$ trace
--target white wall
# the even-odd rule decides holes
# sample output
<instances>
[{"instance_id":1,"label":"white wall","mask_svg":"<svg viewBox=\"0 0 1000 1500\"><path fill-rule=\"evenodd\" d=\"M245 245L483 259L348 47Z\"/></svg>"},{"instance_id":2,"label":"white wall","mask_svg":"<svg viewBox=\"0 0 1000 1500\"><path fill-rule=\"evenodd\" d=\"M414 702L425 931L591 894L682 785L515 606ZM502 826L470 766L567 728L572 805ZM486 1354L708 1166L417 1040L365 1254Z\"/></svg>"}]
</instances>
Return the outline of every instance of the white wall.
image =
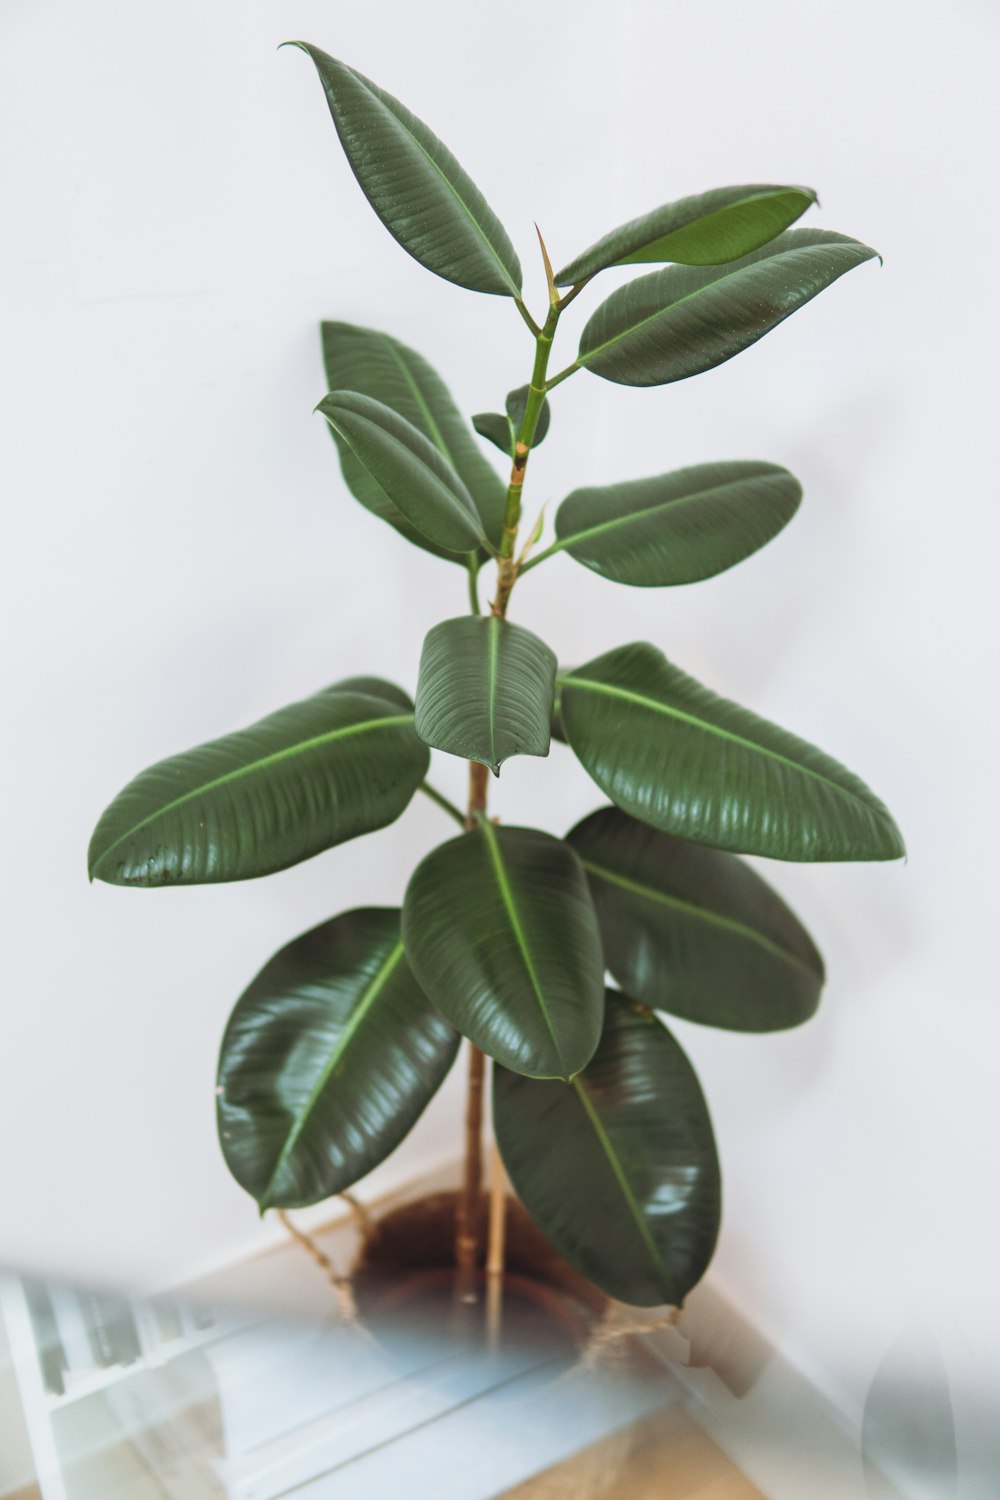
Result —
<instances>
[{"instance_id":1,"label":"white wall","mask_svg":"<svg viewBox=\"0 0 1000 1500\"><path fill-rule=\"evenodd\" d=\"M6 0L0 70L4 149L5 689L7 993L0 1067L1 1260L155 1284L254 1244L265 1230L222 1166L214 1141L212 1085L217 1044L232 999L275 946L346 905L398 901L413 861L449 828L431 805L416 805L399 826L261 883L148 893L86 885L84 851L94 818L126 779L149 761L237 726L357 668L413 682L423 631L464 604L463 574L406 547L346 495L315 402L323 392L315 323L324 315L384 325L429 355L469 412L491 406L527 376L528 336L507 302L461 292L417 267L375 221L343 162L309 59L275 43L300 35L349 60L401 96L455 148L521 246L536 306L541 292L530 221L539 219L557 262L646 207L720 183L768 180L816 184L824 207L812 220L864 238L883 252L747 354L703 378L639 394L581 375L558 391L552 437L531 464L531 499L716 457L753 455L786 463L804 479L807 500L793 526L753 561L695 590L615 590L563 557L523 581L515 610L569 661L645 636L710 685L816 741L862 774L892 805L911 848L907 866L770 868L826 950L831 981L819 1019L800 1032L756 1040L679 1026L714 1106L726 1173L726 1220L717 1273L825 1388L857 1412L882 1354L907 1327L928 1317L963 1353L961 1378L977 1386L997 1319L995 878L997 714L990 645L997 537L995 482L996 9L972 0L851 0L821 8L785 0L468 5L465 0L339 6L231 0L161 7ZM494 800L501 815L562 830L602 798L558 746L549 762L510 763ZM406 1152L402 1170L447 1150L458 1093L450 1089ZM439 757L436 779L459 798L462 768Z\"/></svg>"}]
</instances>

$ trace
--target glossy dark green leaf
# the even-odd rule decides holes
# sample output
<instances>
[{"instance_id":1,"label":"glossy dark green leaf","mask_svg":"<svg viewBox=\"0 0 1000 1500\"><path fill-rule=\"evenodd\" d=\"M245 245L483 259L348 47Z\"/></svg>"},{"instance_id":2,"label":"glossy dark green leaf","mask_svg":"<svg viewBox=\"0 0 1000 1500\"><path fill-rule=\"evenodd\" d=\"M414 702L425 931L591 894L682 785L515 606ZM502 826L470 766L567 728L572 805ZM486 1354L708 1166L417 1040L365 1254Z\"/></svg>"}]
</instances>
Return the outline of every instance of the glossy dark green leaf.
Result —
<instances>
[{"instance_id":1,"label":"glossy dark green leaf","mask_svg":"<svg viewBox=\"0 0 1000 1500\"><path fill-rule=\"evenodd\" d=\"M315 63L344 152L371 206L395 239L420 263L446 280L475 291L518 297L521 285L521 267L507 233L471 179L440 139L399 101L358 72L307 43L295 42Z\"/></svg>"},{"instance_id":2,"label":"glossy dark green leaf","mask_svg":"<svg viewBox=\"0 0 1000 1500\"><path fill-rule=\"evenodd\" d=\"M604 1030L596 1055L572 1085L523 1078L498 1068L494 1085L494 1130L507 1172L524 1207L553 1247L574 1267L611 1297L635 1305L680 1304L707 1268L717 1239L721 1212L720 1172L710 1118L697 1077L679 1045L657 1018L609 990Z\"/></svg>"},{"instance_id":3,"label":"glossy dark green leaf","mask_svg":"<svg viewBox=\"0 0 1000 1500\"><path fill-rule=\"evenodd\" d=\"M346 451L402 515L425 537L443 549L467 555L487 540L475 504L456 470L418 429L383 403L352 391L334 391L317 405L333 430L342 452Z\"/></svg>"},{"instance_id":4,"label":"glossy dark green leaf","mask_svg":"<svg viewBox=\"0 0 1000 1500\"><path fill-rule=\"evenodd\" d=\"M529 390L529 386L525 385L511 391L506 398L506 410L515 441L518 437L525 413ZM532 443L533 450L541 445L549 429L551 420L551 408L547 397L543 402L539 413Z\"/></svg>"},{"instance_id":5,"label":"glossy dark green leaf","mask_svg":"<svg viewBox=\"0 0 1000 1500\"><path fill-rule=\"evenodd\" d=\"M861 780L815 747L730 701L720 698L675 667L653 645L637 643L615 649L561 679L560 708L568 742L595 781L620 808L654 827L701 844L784 859L813 861L893 859L905 853L901 836L886 808Z\"/></svg>"},{"instance_id":6,"label":"glossy dark green leaf","mask_svg":"<svg viewBox=\"0 0 1000 1500\"><path fill-rule=\"evenodd\" d=\"M402 342L378 330L329 320L321 325L327 390L350 390L382 402L422 433L458 474L472 498L489 540L499 547L506 494L504 483L478 448L443 381L423 357ZM344 478L357 500L399 529L409 540L453 561L465 560L434 546L411 525L345 445L338 443Z\"/></svg>"},{"instance_id":7,"label":"glossy dark green leaf","mask_svg":"<svg viewBox=\"0 0 1000 1500\"><path fill-rule=\"evenodd\" d=\"M693 466L649 479L575 490L562 502L555 519L557 541L552 551L565 549L573 558L612 581L639 586L681 585L711 577L745 559L771 540L796 513L802 494L800 483L783 467L763 462L729 461Z\"/></svg>"},{"instance_id":8,"label":"glossy dark green leaf","mask_svg":"<svg viewBox=\"0 0 1000 1500\"><path fill-rule=\"evenodd\" d=\"M380 698L406 712L413 713L414 709L413 701L405 691L386 679L370 675L355 675L337 682L332 689L341 692L351 692L364 694L371 697Z\"/></svg>"},{"instance_id":9,"label":"glossy dark green leaf","mask_svg":"<svg viewBox=\"0 0 1000 1500\"><path fill-rule=\"evenodd\" d=\"M799 1025L815 1013L824 979L823 960L805 929L773 889L735 855L687 842L649 827L614 808L605 808L582 820L567 837L586 869L601 928L606 966L631 999L699 1023L738 1031L765 1032Z\"/></svg>"},{"instance_id":10,"label":"glossy dark green leaf","mask_svg":"<svg viewBox=\"0 0 1000 1500\"><path fill-rule=\"evenodd\" d=\"M508 416L497 413L486 413L473 414L470 422L477 433L492 443L508 458L513 458L513 432Z\"/></svg>"},{"instance_id":11,"label":"glossy dark green leaf","mask_svg":"<svg viewBox=\"0 0 1000 1500\"><path fill-rule=\"evenodd\" d=\"M278 871L351 838L386 826L403 812L426 773L430 753L415 733L412 711L393 699L351 690L344 683L271 714L250 727L158 763L139 774L113 801L98 823L89 847L89 876L115 884L141 886L201 884L245 879Z\"/></svg>"},{"instance_id":12,"label":"glossy dark green leaf","mask_svg":"<svg viewBox=\"0 0 1000 1500\"><path fill-rule=\"evenodd\" d=\"M876 256L876 251L852 239L823 229L789 230L750 255L722 267L673 266L629 282L599 306L583 330L577 364L610 381L631 386L653 386L687 378L719 365L753 344L849 270Z\"/></svg>"},{"instance_id":13,"label":"glossy dark green leaf","mask_svg":"<svg viewBox=\"0 0 1000 1500\"><path fill-rule=\"evenodd\" d=\"M482 763L498 774L503 761L517 754L548 755L557 660L549 647L529 630L492 615L483 617L469 615L442 622L428 633L423 646L416 699L416 730L427 745Z\"/></svg>"},{"instance_id":14,"label":"glossy dark green leaf","mask_svg":"<svg viewBox=\"0 0 1000 1500\"><path fill-rule=\"evenodd\" d=\"M743 185L716 189L669 203L610 232L555 276L556 285L574 285L611 266L658 262L673 262L691 265L719 264L735 260L766 244L798 219L817 199L812 189L766 185Z\"/></svg>"},{"instance_id":15,"label":"glossy dark green leaf","mask_svg":"<svg viewBox=\"0 0 1000 1500\"><path fill-rule=\"evenodd\" d=\"M438 847L417 867L407 889L403 909L403 932L408 960L423 989L445 1017L482 1050L515 1071L535 1077L569 1078L587 1064L598 1042L603 1008L603 960L595 913L581 863L567 844L540 831L481 822L474 830Z\"/></svg>"},{"instance_id":16,"label":"glossy dark green leaf","mask_svg":"<svg viewBox=\"0 0 1000 1500\"><path fill-rule=\"evenodd\" d=\"M457 1052L458 1036L427 1001L405 961L397 909L363 909L345 913L307 932L277 952L238 1000L225 1032L218 1069L217 1116L222 1152L235 1179L265 1208L305 1206L344 1191L379 1164L403 1140L442 1082Z\"/></svg>"}]
</instances>

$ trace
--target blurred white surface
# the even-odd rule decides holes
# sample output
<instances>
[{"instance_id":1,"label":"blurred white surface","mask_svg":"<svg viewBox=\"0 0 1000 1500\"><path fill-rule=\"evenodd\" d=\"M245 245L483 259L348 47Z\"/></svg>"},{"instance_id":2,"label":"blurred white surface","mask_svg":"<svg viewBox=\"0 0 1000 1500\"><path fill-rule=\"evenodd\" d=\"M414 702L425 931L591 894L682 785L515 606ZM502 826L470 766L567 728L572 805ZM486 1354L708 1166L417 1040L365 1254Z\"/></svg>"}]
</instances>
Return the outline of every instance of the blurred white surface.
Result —
<instances>
[{"instance_id":1,"label":"blurred white surface","mask_svg":"<svg viewBox=\"0 0 1000 1500\"><path fill-rule=\"evenodd\" d=\"M616 590L561 556L523 581L513 609L569 662L647 636L705 683L814 740L863 775L893 808L910 845L906 867L773 867L767 873L808 922L828 960L830 983L819 1018L800 1032L760 1039L676 1027L701 1073L717 1123L726 1179L726 1220L715 1275L790 1355L858 1419L882 1357L930 1305L969 1392L987 1390L1000 1358L996 1280L995 914L995 490L996 198L984 168L995 160L999 13L975 0L851 0L819 12L787 0L508 4L502 14L450 0L343 7L227 0L150 12L120 0L7 0L0 57L5 265L2 365L7 503L4 577L7 984L0 1080L3 1203L0 1261L157 1286L262 1243L269 1231L225 1172L214 1141L212 1088L216 1049L231 1002L264 960L291 936L349 905L397 902L412 864L450 825L422 801L397 826L267 881L216 889L142 893L87 886L83 860L92 822L125 780L151 760L237 727L352 670L383 672L412 687L424 630L465 607L463 574L409 548L349 499L315 404L323 392L316 323L323 315L382 325L423 351L468 411L490 409L527 376L528 336L510 305L436 280L401 252L371 214L342 157L310 62L276 43L301 35L350 61L401 97L454 148L520 246L533 305L542 299L531 221L537 217L557 262L632 215L687 192L740 180L807 182L823 200L811 220L864 238L886 257L846 278L759 345L714 373L638 394L580 374L555 394L553 431L530 468L529 509L574 487L726 456L783 461L803 479L807 499L789 531L738 570L691 590ZM494 794L497 812L560 832L603 799L560 746L548 762L512 762ZM377 1186L451 1153L458 1075ZM565 356L607 276L566 315ZM462 767L437 756L436 782L460 798Z\"/></svg>"}]
</instances>

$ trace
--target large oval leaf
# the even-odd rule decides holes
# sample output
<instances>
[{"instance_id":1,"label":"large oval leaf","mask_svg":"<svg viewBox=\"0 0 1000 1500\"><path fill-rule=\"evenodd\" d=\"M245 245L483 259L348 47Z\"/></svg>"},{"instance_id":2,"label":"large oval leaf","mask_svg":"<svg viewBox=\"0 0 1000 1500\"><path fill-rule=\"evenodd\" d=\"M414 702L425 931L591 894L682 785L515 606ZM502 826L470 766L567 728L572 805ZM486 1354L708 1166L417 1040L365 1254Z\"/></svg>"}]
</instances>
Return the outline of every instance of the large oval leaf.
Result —
<instances>
[{"instance_id":1,"label":"large oval leaf","mask_svg":"<svg viewBox=\"0 0 1000 1500\"><path fill-rule=\"evenodd\" d=\"M720 1173L710 1118L696 1075L681 1048L658 1019L609 990L604 1031L596 1055L572 1085L526 1079L503 1069L496 1070L494 1089L494 1130L507 1172L529 1215L557 1251L575 1268L613 1298L636 1305L681 1304L710 1262L720 1225Z\"/></svg>"},{"instance_id":2,"label":"large oval leaf","mask_svg":"<svg viewBox=\"0 0 1000 1500\"><path fill-rule=\"evenodd\" d=\"M354 392L338 391L329 393L317 406L330 424L340 447L385 495L391 506L405 517L420 534L447 551L467 554L487 540L473 500L458 474L427 437L382 402Z\"/></svg>"},{"instance_id":3,"label":"large oval leaf","mask_svg":"<svg viewBox=\"0 0 1000 1500\"><path fill-rule=\"evenodd\" d=\"M336 129L350 165L372 207L392 235L419 262L443 278L471 290L519 297L522 270L508 235L474 183L441 140L400 102L360 73L309 44L293 42L312 58L322 83Z\"/></svg>"},{"instance_id":4,"label":"large oval leaf","mask_svg":"<svg viewBox=\"0 0 1000 1500\"><path fill-rule=\"evenodd\" d=\"M576 855L564 842L534 829L496 827L484 820L472 831L438 847L418 866L409 883L403 904L403 933L408 959L422 987L441 1012L482 1050L515 1071L535 1077L570 1078L589 1062L600 1034L603 1005L603 960L597 923L584 872Z\"/></svg>"},{"instance_id":5,"label":"large oval leaf","mask_svg":"<svg viewBox=\"0 0 1000 1500\"><path fill-rule=\"evenodd\" d=\"M586 869L601 928L606 966L629 996L647 1005L707 1025L746 1032L765 1032L799 1025L815 1013L824 979L823 960L805 929L773 889L745 863L729 853L696 845L656 830L613 808L605 808L584 819L567 837Z\"/></svg>"},{"instance_id":6,"label":"large oval leaf","mask_svg":"<svg viewBox=\"0 0 1000 1500\"><path fill-rule=\"evenodd\" d=\"M404 956L398 909L365 909L348 912L307 932L279 951L265 966L238 1000L225 1032L218 1069L217 1116L222 1151L233 1176L264 1208L305 1206L342 1192L378 1165L403 1140L443 1080L457 1052L458 1036L431 1006L415 981Z\"/></svg>"},{"instance_id":7,"label":"large oval leaf","mask_svg":"<svg viewBox=\"0 0 1000 1500\"><path fill-rule=\"evenodd\" d=\"M893 859L905 853L902 839L887 809L862 781L817 748L730 701L720 698L668 662L661 652L649 644L636 643L613 650L561 679L560 710L568 742L595 781L620 808L652 826L691 840L739 852L806 861Z\"/></svg>"},{"instance_id":8,"label":"large oval leaf","mask_svg":"<svg viewBox=\"0 0 1000 1500\"><path fill-rule=\"evenodd\" d=\"M876 251L850 238L823 229L788 230L766 246L725 267L672 266L633 281L612 294L595 312L583 330L577 364L610 381L631 386L654 386L683 379L715 367L747 348L852 268L876 256Z\"/></svg>"},{"instance_id":9,"label":"large oval leaf","mask_svg":"<svg viewBox=\"0 0 1000 1500\"><path fill-rule=\"evenodd\" d=\"M422 356L398 340L379 330L333 321L321 324L323 351L328 390L350 390L384 403L426 437L458 474L474 502L488 539L496 546L500 546L507 487L478 448L443 381ZM344 444L338 444L345 481L360 502L395 526L410 540L453 561L464 561L430 543L406 520Z\"/></svg>"},{"instance_id":10,"label":"large oval leaf","mask_svg":"<svg viewBox=\"0 0 1000 1500\"><path fill-rule=\"evenodd\" d=\"M556 285L572 285L612 266L656 262L673 262L694 265L718 264L733 261L761 247L795 222L817 199L813 189L768 185L744 185L720 188L669 203L610 232L555 276Z\"/></svg>"},{"instance_id":11,"label":"large oval leaf","mask_svg":"<svg viewBox=\"0 0 1000 1500\"><path fill-rule=\"evenodd\" d=\"M212 883L250 878L278 871L342 842L390 824L405 808L426 774L430 753L415 733L412 711L389 698L350 690L345 683L285 708L247 728L161 762L141 772L114 800L97 824L89 849L89 876L114 884L140 886Z\"/></svg>"},{"instance_id":12,"label":"large oval leaf","mask_svg":"<svg viewBox=\"0 0 1000 1500\"><path fill-rule=\"evenodd\" d=\"M497 775L503 761L516 754L548 755L557 661L549 647L529 630L494 616L478 617L470 615L443 622L430 631L423 645L416 698L416 731L429 746L485 764Z\"/></svg>"},{"instance_id":13,"label":"large oval leaf","mask_svg":"<svg viewBox=\"0 0 1000 1500\"><path fill-rule=\"evenodd\" d=\"M565 549L573 558L610 580L637 586L681 585L711 577L745 559L771 540L794 515L802 495L800 483L783 467L763 462L729 461L692 466L654 478L576 490L561 503L555 521L557 541L552 551Z\"/></svg>"}]
</instances>

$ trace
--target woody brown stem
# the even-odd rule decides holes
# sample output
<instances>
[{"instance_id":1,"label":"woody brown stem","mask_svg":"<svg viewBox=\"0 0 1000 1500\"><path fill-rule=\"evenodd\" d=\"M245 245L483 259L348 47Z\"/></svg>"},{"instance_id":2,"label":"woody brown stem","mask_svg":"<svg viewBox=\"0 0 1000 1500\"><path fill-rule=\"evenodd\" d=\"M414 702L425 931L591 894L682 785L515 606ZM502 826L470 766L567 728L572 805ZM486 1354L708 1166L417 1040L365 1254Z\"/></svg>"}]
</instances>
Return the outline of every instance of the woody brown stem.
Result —
<instances>
[{"instance_id":1,"label":"woody brown stem","mask_svg":"<svg viewBox=\"0 0 1000 1500\"><path fill-rule=\"evenodd\" d=\"M468 1284L478 1264L480 1249L480 1209L482 1174L482 1132L485 1059L480 1049L470 1042L468 1046L468 1066L463 1177L456 1208L455 1243L455 1261L460 1283ZM486 810L488 798L489 772L487 766L471 761L469 775L469 793L465 827L469 832Z\"/></svg>"}]
</instances>

